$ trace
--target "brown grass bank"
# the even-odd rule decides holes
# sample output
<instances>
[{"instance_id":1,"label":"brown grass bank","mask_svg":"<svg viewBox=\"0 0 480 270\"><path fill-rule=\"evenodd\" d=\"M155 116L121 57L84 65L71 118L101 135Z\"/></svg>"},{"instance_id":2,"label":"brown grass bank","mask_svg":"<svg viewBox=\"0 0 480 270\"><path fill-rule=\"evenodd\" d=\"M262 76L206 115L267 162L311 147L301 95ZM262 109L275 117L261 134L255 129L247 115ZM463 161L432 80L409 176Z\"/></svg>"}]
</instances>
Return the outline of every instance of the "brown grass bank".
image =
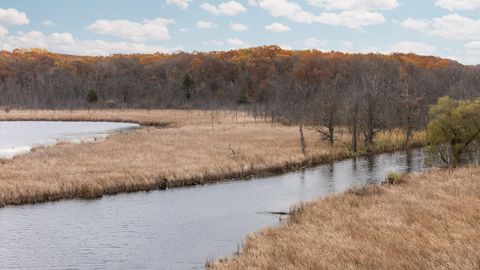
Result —
<instances>
[{"instance_id":1,"label":"brown grass bank","mask_svg":"<svg viewBox=\"0 0 480 270\"><path fill-rule=\"evenodd\" d=\"M285 223L276 228L265 229L248 237L239 254L227 260L210 264L210 269L377 269L480 269L480 167L456 169L452 174L439 168L422 174L407 175L404 183L392 186L373 186L357 189L338 195L334 195L300 206Z\"/></svg>"},{"instance_id":2,"label":"brown grass bank","mask_svg":"<svg viewBox=\"0 0 480 270\"><path fill-rule=\"evenodd\" d=\"M79 112L27 111L12 111L8 113L0 113L0 119L17 120L86 120L107 121L118 118L122 121L169 123L167 128L146 127L132 132L112 135L105 140L94 143L61 143L54 146L36 148L33 152L7 160L0 161L0 206L16 204L34 203L52 200L76 198L93 198L108 194L123 192L138 191L205 183L228 179L282 172L337 159L353 156L346 146L349 140L348 134L343 134L336 146L332 148L325 142L319 140L319 135L312 130L305 129L307 145L307 156L300 154L298 127L267 123L248 115L233 112L189 111L83 111ZM400 132L390 132L379 135L378 139L379 151L398 149L403 139ZM423 140L423 134L417 134L413 143L420 144Z\"/></svg>"}]
</instances>

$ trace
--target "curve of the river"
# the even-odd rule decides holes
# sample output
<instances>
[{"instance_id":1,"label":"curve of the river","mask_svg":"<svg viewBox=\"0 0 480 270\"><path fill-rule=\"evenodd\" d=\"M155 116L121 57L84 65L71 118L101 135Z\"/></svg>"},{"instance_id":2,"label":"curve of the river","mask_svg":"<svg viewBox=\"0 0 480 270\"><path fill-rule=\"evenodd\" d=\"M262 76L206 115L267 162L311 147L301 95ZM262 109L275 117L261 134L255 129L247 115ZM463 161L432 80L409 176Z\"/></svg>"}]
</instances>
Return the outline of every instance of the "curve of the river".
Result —
<instances>
[{"instance_id":1,"label":"curve of the river","mask_svg":"<svg viewBox=\"0 0 480 270\"><path fill-rule=\"evenodd\" d=\"M62 201L40 204L8 207L0 209L0 269L202 269L207 259L215 259L232 254L247 234L265 226L277 225L279 217L266 212L287 211L296 203L313 199L332 192L340 192L366 182L379 183L389 171L404 172L419 171L425 168L423 150L415 150L410 152L398 152L336 162L303 171L272 177L169 190L123 194L87 201L76 200Z\"/></svg>"}]
</instances>

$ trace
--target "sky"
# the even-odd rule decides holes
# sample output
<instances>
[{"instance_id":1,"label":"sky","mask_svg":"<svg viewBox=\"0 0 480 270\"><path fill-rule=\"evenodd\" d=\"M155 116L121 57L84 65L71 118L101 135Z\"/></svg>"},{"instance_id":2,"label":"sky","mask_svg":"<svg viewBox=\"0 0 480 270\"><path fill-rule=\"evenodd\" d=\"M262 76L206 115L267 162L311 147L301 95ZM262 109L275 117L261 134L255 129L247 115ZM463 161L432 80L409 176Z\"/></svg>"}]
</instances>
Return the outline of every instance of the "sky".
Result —
<instances>
[{"instance_id":1,"label":"sky","mask_svg":"<svg viewBox=\"0 0 480 270\"><path fill-rule=\"evenodd\" d=\"M453 59L465 64L480 64L480 0L247 0L35 0L0 0L0 48L11 51L16 48L44 48L53 52L81 55L108 55L116 53L133 53L215 51L266 45L277 45L286 49L316 49L324 51L339 51L357 53L377 52L381 53L412 52L423 55L433 55Z\"/></svg>"}]
</instances>

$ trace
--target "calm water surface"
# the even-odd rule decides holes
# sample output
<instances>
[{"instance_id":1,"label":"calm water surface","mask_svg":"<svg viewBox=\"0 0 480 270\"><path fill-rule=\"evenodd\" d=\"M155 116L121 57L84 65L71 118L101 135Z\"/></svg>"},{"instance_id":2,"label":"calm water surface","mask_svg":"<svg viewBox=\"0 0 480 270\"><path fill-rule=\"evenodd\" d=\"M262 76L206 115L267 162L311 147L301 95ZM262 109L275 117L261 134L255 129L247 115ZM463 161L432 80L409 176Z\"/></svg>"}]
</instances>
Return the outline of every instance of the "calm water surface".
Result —
<instances>
[{"instance_id":1,"label":"calm water surface","mask_svg":"<svg viewBox=\"0 0 480 270\"><path fill-rule=\"evenodd\" d=\"M99 122L75 122L45 121L0 121L0 158L10 158L16 155L30 151L33 146L40 145L49 145L54 144L59 141L76 141L87 140L97 138L103 138L112 132L139 127L137 124L125 123Z\"/></svg>"},{"instance_id":2,"label":"calm water surface","mask_svg":"<svg viewBox=\"0 0 480 270\"><path fill-rule=\"evenodd\" d=\"M339 192L366 182L379 183L389 171L405 172L422 170L424 166L422 150L416 150L409 153L403 152L379 155L375 157L341 161L300 172L267 178L167 190L116 195L89 201L74 200L23 206L0 208L0 269L203 269L206 259L215 259L232 254L247 234L265 226L278 225L278 216L265 213L271 211L287 211L296 203L313 199L331 192Z\"/></svg>"}]
</instances>

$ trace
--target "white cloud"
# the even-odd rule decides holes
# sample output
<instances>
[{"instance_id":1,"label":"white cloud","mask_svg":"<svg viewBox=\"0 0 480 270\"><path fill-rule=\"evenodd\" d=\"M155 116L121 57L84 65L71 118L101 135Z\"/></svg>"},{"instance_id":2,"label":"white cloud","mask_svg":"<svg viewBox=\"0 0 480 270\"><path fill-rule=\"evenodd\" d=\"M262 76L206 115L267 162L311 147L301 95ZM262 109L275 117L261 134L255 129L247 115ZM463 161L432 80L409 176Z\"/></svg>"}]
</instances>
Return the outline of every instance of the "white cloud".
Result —
<instances>
[{"instance_id":1,"label":"white cloud","mask_svg":"<svg viewBox=\"0 0 480 270\"><path fill-rule=\"evenodd\" d=\"M47 48L46 38L41 32L37 31L31 31L25 33L20 31L18 34L11 36L7 36L3 39L1 43L2 45L2 49L11 50L17 48Z\"/></svg>"},{"instance_id":2,"label":"white cloud","mask_svg":"<svg viewBox=\"0 0 480 270\"><path fill-rule=\"evenodd\" d=\"M6 9L0 8L0 24L5 25L22 25L29 24L29 20L24 12L19 12L18 10L10 8Z\"/></svg>"},{"instance_id":3,"label":"white cloud","mask_svg":"<svg viewBox=\"0 0 480 270\"><path fill-rule=\"evenodd\" d=\"M235 1L228 1L230 2L221 3L217 6L206 3L206 2L199 6L203 9L215 15L224 15L233 16L246 11L245 7L240 3Z\"/></svg>"},{"instance_id":4,"label":"white cloud","mask_svg":"<svg viewBox=\"0 0 480 270\"><path fill-rule=\"evenodd\" d=\"M435 51L435 47L423 43L407 41L403 41L392 45L390 47L390 51L392 52L409 53L413 53L423 55L432 55Z\"/></svg>"},{"instance_id":5,"label":"white cloud","mask_svg":"<svg viewBox=\"0 0 480 270\"><path fill-rule=\"evenodd\" d=\"M0 38L1 38L5 37L8 33L8 29L5 27L0 25Z\"/></svg>"},{"instance_id":6,"label":"white cloud","mask_svg":"<svg viewBox=\"0 0 480 270\"><path fill-rule=\"evenodd\" d=\"M75 44L75 41L73 37L70 33L52 33L49 37L52 43L57 44L70 45Z\"/></svg>"},{"instance_id":7,"label":"white cloud","mask_svg":"<svg viewBox=\"0 0 480 270\"><path fill-rule=\"evenodd\" d=\"M353 43L349 41L346 41L342 42L342 45L347 48L352 48L353 47Z\"/></svg>"},{"instance_id":8,"label":"white cloud","mask_svg":"<svg viewBox=\"0 0 480 270\"><path fill-rule=\"evenodd\" d=\"M310 49L319 49L323 46L326 45L327 42L323 40L319 40L315 38L312 37L305 40L305 45Z\"/></svg>"},{"instance_id":9,"label":"white cloud","mask_svg":"<svg viewBox=\"0 0 480 270\"><path fill-rule=\"evenodd\" d=\"M174 23L174 20L161 18L157 18L152 20L146 20L141 23L125 20L98 20L85 29L98 34L109 35L123 38L138 42L149 40L166 40L170 39L168 25Z\"/></svg>"},{"instance_id":10,"label":"white cloud","mask_svg":"<svg viewBox=\"0 0 480 270\"><path fill-rule=\"evenodd\" d=\"M196 24L197 29L209 29L218 27L213 23L208 21L198 21Z\"/></svg>"},{"instance_id":11,"label":"white cloud","mask_svg":"<svg viewBox=\"0 0 480 270\"><path fill-rule=\"evenodd\" d=\"M291 28L285 25L278 23L272 23L272 24L265 26L265 29L272 32L286 32L291 30Z\"/></svg>"},{"instance_id":12,"label":"white cloud","mask_svg":"<svg viewBox=\"0 0 480 270\"><path fill-rule=\"evenodd\" d=\"M230 28L235 31L239 32L243 32L247 30L249 28L245 25L240 23L230 23Z\"/></svg>"},{"instance_id":13,"label":"white cloud","mask_svg":"<svg viewBox=\"0 0 480 270\"><path fill-rule=\"evenodd\" d=\"M480 41L473 41L468 43L465 45L465 49L466 48L474 50L480 50Z\"/></svg>"},{"instance_id":14,"label":"white cloud","mask_svg":"<svg viewBox=\"0 0 480 270\"><path fill-rule=\"evenodd\" d=\"M419 31L427 31L429 27L430 23L429 21L424 19L422 20L415 19L411 18L408 18L402 22L401 23L401 24L403 27Z\"/></svg>"},{"instance_id":15,"label":"white cloud","mask_svg":"<svg viewBox=\"0 0 480 270\"><path fill-rule=\"evenodd\" d=\"M480 50L470 49L472 50L467 50L466 55L466 56L463 61L464 63L471 64L478 64L480 61Z\"/></svg>"},{"instance_id":16,"label":"white cloud","mask_svg":"<svg viewBox=\"0 0 480 270\"><path fill-rule=\"evenodd\" d=\"M189 5L190 0L166 0L166 3L170 5L175 5L177 6L181 9L187 9Z\"/></svg>"},{"instance_id":17,"label":"white cloud","mask_svg":"<svg viewBox=\"0 0 480 270\"><path fill-rule=\"evenodd\" d=\"M237 38L228 38L227 41L228 44L236 47L245 47L248 45L245 42Z\"/></svg>"},{"instance_id":18,"label":"white cloud","mask_svg":"<svg viewBox=\"0 0 480 270\"><path fill-rule=\"evenodd\" d=\"M248 5L253 6L258 6L258 4L256 0L248 0Z\"/></svg>"},{"instance_id":19,"label":"white cloud","mask_svg":"<svg viewBox=\"0 0 480 270\"><path fill-rule=\"evenodd\" d=\"M308 0L307 2L311 5L320 7L324 8L328 10L360 10L364 11L375 10L389 10L394 9L399 6L398 0Z\"/></svg>"},{"instance_id":20,"label":"white cloud","mask_svg":"<svg viewBox=\"0 0 480 270\"><path fill-rule=\"evenodd\" d=\"M54 21L50 20L44 20L42 23L43 25L51 27L56 26L56 23Z\"/></svg>"},{"instance_id":21,"label":"white cloud","mask_svg":"<svg viewBox=\"0 0 480 270\"><path fill-rule=\"evenodd\" d=\"M318 18L318 22L329 25L344 26L350 28L356 29L360 28L364 26L368 26L378 24L385 22L385 17L381 14L376 12L354 11L344 11L340 13L322 13Z\"/></svg>"},{"instance_id":22,"label":"white cloud","mask_svg":"<svg viewBox=\"0 0 480 270\"><path fill-rule=\"evenodd\" d=\"M459 10L473 10L479 8L480 8L480 0L437 0L435 4L440 7L446 9L450 11Z\"/></svg>"},{"instance_id":23,"label":"white cloud","mask_svg":"<svg viewBox=\"0 0 480 270\"><path fill-rule=\"evenodd\" d=\"M175 51L181 49L181 47L171 48L173 49L157 46L151 46L141 43L119 42L111 42L100 40L77 40L69 33L54 33L47 36L38 31L31 31L29 32L18 32L17 34L5 37L0 42L0 48L6 50L12 50L16 48L44 48L50 51L78 55L101 55L105 56L117 53L144 53L167 52Z\"/></svg>"},{"instance_id":24,"label":"white cloud","mask_svg":"<svg viewBox=\"0 0 480 270\"><path fill-rule=\"evenodd\" d=\"M439 18L435 18L431 20L419 20L410 18L405 20L401 24L403 27L419 31L429 35L437 36L449 39L459 40L480 39L480 20L475 20L455 14L451 14Z\"/></svg>"},{"instance_id":25,"label":"white cloud","mask_svg":"<svg viewBox=\"0 0 480 270\"><path fill-rule=\"evenodd\" d=\"M366 26L377 24L385 22L385 18L381 13L359 10L353 10L343 11L339 13L324 12L319 15L315 15L302 9L300 5L296 3L290 2L287 0L262 0L258 3L260 7L269 11L270 15L274 17L285 17L293 21L300 23L320 23L328 25L341 26L356 29Z\"/></svg>"},{"instance_id":26,"label":"white cloud","mask_svg":"<svg viewBox=\"0 0 480 270\"><path fill-rule=\"evenodd\" d=\"M269 11L270 15L274 17L285 17L291 20L296 22L307 23L311 23L316 21L317 17L310 13L303 10L300 5L290 2L286 0L259 0L259 6L264 9Z\"/></svg>"},{"instance_id":27,"label":"white cloud","mask_svg":"<svg viewBox=\"0 0 480 270\"><path fill-rule=\"evenodd\" d=\"M188 29L186 28L180 28L179 30L182 32L188 32Z\"/></svg>"}]
</instances>

